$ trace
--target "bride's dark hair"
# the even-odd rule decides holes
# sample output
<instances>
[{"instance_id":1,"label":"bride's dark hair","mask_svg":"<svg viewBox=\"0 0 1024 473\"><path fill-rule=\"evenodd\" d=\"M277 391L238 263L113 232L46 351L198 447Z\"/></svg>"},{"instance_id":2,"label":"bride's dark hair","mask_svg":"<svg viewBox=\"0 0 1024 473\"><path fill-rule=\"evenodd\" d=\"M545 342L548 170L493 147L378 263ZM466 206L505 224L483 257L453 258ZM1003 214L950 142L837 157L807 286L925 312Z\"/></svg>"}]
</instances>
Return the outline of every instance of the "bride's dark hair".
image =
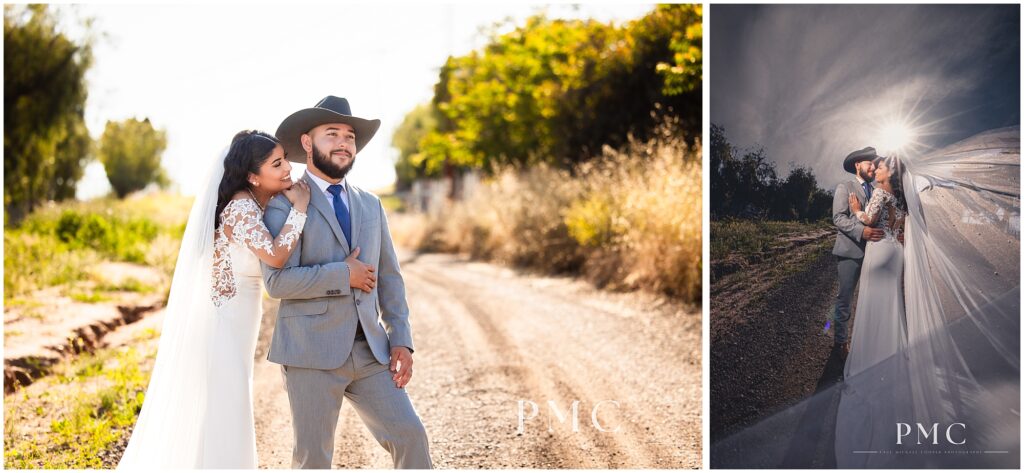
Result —
<instances>
[{"instance_id":1,"label":"bride's dark hair","mask_svg":"<svg viewBox=\"0 0 1024 473\"><path fill-rule=\"evenodd\" d=\"M234 136L224 161L224 173L218 188L218 199L215 214L215 229L219 226L222 212L228 203L237 192L246 189L251 189L251 184L248 179L249 173L259 174L259 169L269 157L279 142L274 136L264 132L255 130L243 130Z\"/></svg>"},{"instance_id":2,"label":"bride's dark hair","mask_svg":"<svg viewBox=\"0 0 1024 473\"><path fill-rule=\"evenodd\" d=\"M893 190L893 194L896 199L896 206L904 211L908 208L902 184L903 167L899 158L895 156L883 157L880 156L873 161L877 169L878 164L884 162L890 171L889 181Z\"/></svg>"}]
</instances>

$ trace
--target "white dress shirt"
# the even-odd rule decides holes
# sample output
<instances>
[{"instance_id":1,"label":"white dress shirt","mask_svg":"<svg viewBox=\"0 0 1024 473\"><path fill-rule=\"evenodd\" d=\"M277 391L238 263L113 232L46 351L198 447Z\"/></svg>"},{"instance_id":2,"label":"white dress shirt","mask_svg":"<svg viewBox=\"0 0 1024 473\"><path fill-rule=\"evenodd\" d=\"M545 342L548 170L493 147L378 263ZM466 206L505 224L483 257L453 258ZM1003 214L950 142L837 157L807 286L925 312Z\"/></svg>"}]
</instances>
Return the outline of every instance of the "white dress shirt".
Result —
<instances>
[{"instance_id":1,"label":"white dress shirt","mask_svg":"<svg viewBox=\"0 0 1024 473\"><path fill-rule=\"evenodd\" d=\"M307 171L307 173L311 179L320 189L326 198L333 211L334 207L333 200L334 196L328 190L328 186L332 185L332 184ZM342 192L339 194L347 210L351 209L348 198L346 183L344 177L339 183L342 187Z\"/></svg>"}]
</instances>

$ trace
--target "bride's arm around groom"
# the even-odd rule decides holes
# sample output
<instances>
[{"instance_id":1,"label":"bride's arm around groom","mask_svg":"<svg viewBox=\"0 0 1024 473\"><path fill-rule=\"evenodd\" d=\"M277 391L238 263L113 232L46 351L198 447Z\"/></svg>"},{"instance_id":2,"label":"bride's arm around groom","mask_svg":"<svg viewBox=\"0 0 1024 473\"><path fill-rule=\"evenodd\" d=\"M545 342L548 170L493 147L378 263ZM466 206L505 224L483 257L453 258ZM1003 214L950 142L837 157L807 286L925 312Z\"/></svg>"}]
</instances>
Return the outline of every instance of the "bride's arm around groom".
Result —
<instances>
[{"instance_id":1,"label":"bride's arm around groom","mask_svg":"<svg viewBox=\"0 0 1024 473\"><path fill-rule=\"evenodd\" d=\"M358 219L358 234L353 235L355 248L346 255L344 246L331 243L335 238L326 219L311 219L290 258L281 269L264 266L264 279L269 296L282 300L274 339L292 323L282 324L280 319L298 315L309 316L340 311L354 322L358 319L377 358L383 363L388 364L392 347L405 347L412 353L413 344L404 282L382 205L377 197L350 185L354 221ZM265 223L272 234L282 228L291 207L286 199L276 198L268 204L264 218ZM314 195L310 205L322 204L320 195ZM376 323L378 314L383 325Z\"/></svg>"},{"instance_id":2,"label":"bride's arm around groom","mask_svg":"<svg viewBox=\"0 0 1024 473\"><path fill-rule=\"evenodd\" d=\"M349 285L350 271L345 261L326 261L320 264L299 265L304 237L295 242L296 247L289 258L280 269L268 267L264 267L264 279L268 294L275 299L314 299L329 296L351 296L353 288ZM289 203L279 198L274 198L268 203L264 218L264 222L271 234L275 235L282 229L290 209Z\"/></svg>"}]
</instances>

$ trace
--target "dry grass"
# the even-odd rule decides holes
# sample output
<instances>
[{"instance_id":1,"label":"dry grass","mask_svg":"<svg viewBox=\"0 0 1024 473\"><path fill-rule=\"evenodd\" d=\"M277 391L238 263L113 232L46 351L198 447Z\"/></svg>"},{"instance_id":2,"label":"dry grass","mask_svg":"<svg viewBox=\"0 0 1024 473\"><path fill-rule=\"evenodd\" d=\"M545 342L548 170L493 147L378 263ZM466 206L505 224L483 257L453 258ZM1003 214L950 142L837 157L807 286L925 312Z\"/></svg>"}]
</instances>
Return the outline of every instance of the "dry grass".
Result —
<instances>
[{"instance_id":1,"label":"dry grass","mask_svg":"<svg viewBox=\"0 0 1024 473\"><path fill-rule=\"evenodd\" d=\"M398 243L417 250L467 253L473 257L555 273L579 273L601 286L616 289L646 289L695 303L701 294L701 187L700 146L692 148L666 126L657 138L645 143L632 142L622 150L605 149L602 156L570 172L539 165L525 170L506 169L484 184L478 192L465 201L453 202L437 215L410 214L395 219L391 229Z\"/></svg>"}]
</instances>

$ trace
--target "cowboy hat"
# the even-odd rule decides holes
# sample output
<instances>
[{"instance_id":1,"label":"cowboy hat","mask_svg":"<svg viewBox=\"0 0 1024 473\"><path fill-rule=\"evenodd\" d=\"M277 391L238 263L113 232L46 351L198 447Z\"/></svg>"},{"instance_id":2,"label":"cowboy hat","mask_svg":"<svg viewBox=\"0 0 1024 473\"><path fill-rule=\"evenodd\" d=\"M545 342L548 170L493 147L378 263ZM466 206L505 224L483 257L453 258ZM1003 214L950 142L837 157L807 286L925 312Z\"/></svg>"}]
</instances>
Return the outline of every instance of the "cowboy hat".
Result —
<instances>
[{"instance_id":1,"label":"cowboy hat","mask_svg":"<svg viewBox=\"0 0 1024 473\"><path fill-rule=\"evenodd\" d=\"M309 132L312 128L329 123L340 123L352 126L356 137L356 152L361 151L379 129L381 122L378 118L370 120L352 116L349 104L346 99L328 95L313 107L297 111L283 120L275 134L282 144L288 160L297 163L305 163L307 154L300 141L301 135Z\"/></svg>"},{"instance_id":2,"label":"cowboy hat","mask_svg":"<svg viewBox=\"0 0 1024 473\"><path fill-rule=\"evenodd\" d=\"M872 160L878 157L876 150L872 147L866 147L862 149L852 152L844 159L843 166L844 170L850 173L856 174L855 165L858 162L868 160Z\"/></svg>"}]
</instances>

